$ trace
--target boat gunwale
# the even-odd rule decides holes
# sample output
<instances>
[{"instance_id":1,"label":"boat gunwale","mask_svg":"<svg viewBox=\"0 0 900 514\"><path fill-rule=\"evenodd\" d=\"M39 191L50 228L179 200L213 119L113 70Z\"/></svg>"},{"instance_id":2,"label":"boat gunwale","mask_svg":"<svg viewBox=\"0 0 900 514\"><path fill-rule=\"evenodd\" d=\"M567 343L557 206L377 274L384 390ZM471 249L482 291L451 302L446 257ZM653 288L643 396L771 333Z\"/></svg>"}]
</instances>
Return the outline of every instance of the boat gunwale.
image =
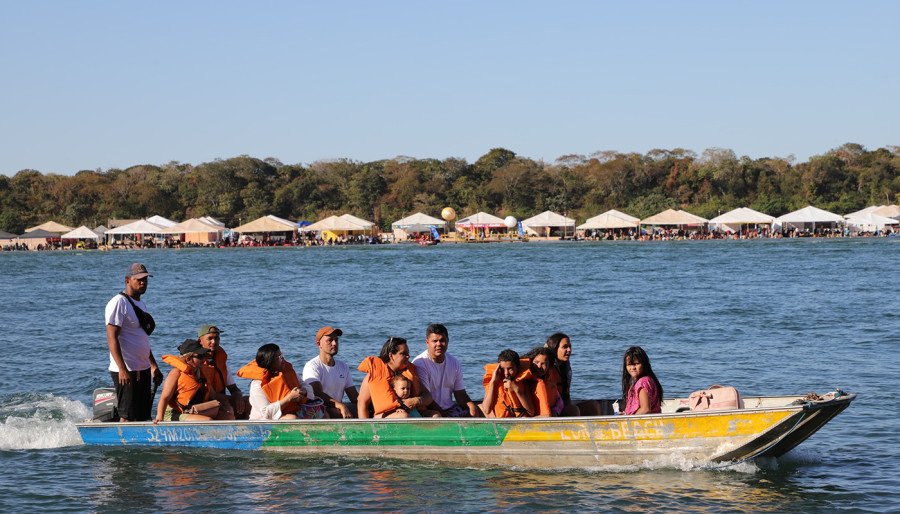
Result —
<instances>
[{"instance_id":1,"label":"boat gunwale","mask_svg":"<svg viewBox=\"0 0 900 514\"><path fill-rule=\"evenodd\" d=\"M452 424L536 424L570 424L598 422L664 419L675 417L714 417L744 413L816 410L831 407L843 403L849 404L857 397L857 393L845 393L844 395L822 402L809 401L793 405L714 410L670 412L626 416L617 414L594 416L556 417L488 418L443 418L346 418L271 420L220 420L198 421L176 421L157 424L151 421L129 422L104 422L88 420L74 424L77 428L154 427L166 428L171 427L194 426L202 427L260 425L278 425L289 426L294 425L337 424L406 424L411 423ZM775 399L780 398L788 398L803 399L801 396L792 395L788 396L758 397L745 398L745 401L755 398Z\"/></svg>"}]
</instances>

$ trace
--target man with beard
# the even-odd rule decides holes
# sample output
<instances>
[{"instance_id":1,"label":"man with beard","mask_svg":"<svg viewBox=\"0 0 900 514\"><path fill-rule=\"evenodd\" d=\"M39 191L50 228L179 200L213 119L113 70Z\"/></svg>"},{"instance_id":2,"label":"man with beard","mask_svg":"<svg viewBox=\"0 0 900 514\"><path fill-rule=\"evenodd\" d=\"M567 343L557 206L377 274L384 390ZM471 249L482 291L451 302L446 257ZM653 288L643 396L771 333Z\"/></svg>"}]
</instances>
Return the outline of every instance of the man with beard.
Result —
<instances>
[{"instance_id":1,"label":"man with beard","mask_svg":"<svg viewBox=\"0 0 900 514\"><path fill-rule=\"evenodd\" d=\"M125 291L114 296L105 307L106 335L110 358L109 371L116 391L117 403L117 411L121 421L147 421L151 419L152 398L150 385L152 380L158 384L162 382L163 376L152 353L149 336L155 326L154 321L147 311L147 306L141 298L147 289L150 275L144 264L134 263L127 270L125 276Z\"/></svg>"}]
</instances>

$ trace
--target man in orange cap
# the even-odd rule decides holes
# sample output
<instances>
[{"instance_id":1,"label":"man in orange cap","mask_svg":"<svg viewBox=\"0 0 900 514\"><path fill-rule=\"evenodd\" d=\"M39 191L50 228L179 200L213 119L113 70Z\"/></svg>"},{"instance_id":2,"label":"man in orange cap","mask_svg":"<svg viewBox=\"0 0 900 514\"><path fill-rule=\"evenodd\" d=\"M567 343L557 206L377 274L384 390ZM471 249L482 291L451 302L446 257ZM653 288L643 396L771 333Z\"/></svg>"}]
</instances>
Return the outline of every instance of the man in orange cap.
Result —
<instances>
[{"instance_id":1,"label":"man in orange cap","mask_svg":"<svg viewBox=\"0 0 900 514\"><path fill-rule=\"evenodd\" d=\"M304 367L302 376L304 383L311 386L316 397L323 399L330 417L335 418L352 418L356 417L355 407L357 402L358 392L353 382L349 367L346 363L335 358L339 348L339 337L343 334L340 329L329 326L325 326L318 330L315 337L319 355L307 362ZM349 400L349 404L343 402L345 393Z\"/></svg>"}]
</instances>

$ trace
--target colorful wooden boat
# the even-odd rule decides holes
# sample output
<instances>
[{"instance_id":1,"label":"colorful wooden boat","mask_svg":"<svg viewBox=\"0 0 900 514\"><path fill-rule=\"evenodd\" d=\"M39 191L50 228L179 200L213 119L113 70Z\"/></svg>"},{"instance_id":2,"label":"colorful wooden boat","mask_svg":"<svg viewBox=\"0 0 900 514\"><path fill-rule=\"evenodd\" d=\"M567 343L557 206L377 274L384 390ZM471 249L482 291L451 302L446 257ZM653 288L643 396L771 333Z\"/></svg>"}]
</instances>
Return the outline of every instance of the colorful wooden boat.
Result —
<instances>
[{"instance_id":1,"label":"colorful wooden boat","mask_svg":"<svg viewBox=\"0 0 900 514\"><path fill-rule=\"evenodd\" d=\"M798 396L744 398L744 409L691 412L677 412L684 399L665 400L662 414L631 416L608 415L593 417L555 418L477 419L418 418L390 420L322 420L175 422L162 424L86 422L76 425L85 444L108 446L157 446L284 451L307 455L388 458L438 462L470 466L508 466L550 468L586 468L602 466L640 466L648 463L677 464L686 460L700 464L737 462L758 457L779 457L808 438L832 418L849 406L856 396L839 391L814 399ZM612 402L603 400L604 411L609 411Z\"/></svg>"}]
</instances>

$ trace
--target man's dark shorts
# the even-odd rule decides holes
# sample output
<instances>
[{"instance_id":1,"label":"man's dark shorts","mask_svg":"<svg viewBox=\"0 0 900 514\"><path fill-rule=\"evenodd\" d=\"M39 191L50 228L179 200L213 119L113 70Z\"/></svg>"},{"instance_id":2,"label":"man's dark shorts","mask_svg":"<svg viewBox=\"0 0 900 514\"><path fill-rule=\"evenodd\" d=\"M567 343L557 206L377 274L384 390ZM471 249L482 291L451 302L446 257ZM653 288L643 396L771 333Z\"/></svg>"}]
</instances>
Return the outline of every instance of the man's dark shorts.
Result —
<instances>
[{"instance_id":1,"label":"man's dark shorts","mask_svg":"<svg viewBox=\"0 0 900 514\"><path fill-rule=\"evenodd\" d=\"M149 421L151 417L152 400L151 395L151 379L150 368L139 372L129 371L131 383L124 386L119 383L118 372L110 372L117 396L117 408L119 417L132 421Z\"/></svg>"}]
</instances>

